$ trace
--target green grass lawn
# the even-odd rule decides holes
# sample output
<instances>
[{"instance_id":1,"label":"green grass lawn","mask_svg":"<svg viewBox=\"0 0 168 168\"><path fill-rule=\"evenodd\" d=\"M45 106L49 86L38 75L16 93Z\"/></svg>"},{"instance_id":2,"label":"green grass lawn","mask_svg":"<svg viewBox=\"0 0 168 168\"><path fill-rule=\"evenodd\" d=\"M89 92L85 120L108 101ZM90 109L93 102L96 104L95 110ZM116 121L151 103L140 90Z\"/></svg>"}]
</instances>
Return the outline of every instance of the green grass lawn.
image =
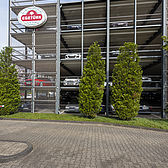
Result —
<instances>
[{"instance_id":1,"label":"green grass lawn","mask_svg":"<svg viewBox=\"0 0 168 168\"><path fill-rule=\"evenodd\" d=\"M39 119L52 120L56 120L73 121L80 121L97 122L110 123L117 124L135 126L146 127L151 128L155 128L168 130L168 120L158 119L154 119L138 118L138 117L129 121L125 121L116 119L114 118L110 118L99 116L93 119L86 118L81 116L69 114L59 114L37 113L25 113L22 112L11 115L1 116L0 117L1 118L15 118L32 119Z\"/></svg>"}]
</instances>

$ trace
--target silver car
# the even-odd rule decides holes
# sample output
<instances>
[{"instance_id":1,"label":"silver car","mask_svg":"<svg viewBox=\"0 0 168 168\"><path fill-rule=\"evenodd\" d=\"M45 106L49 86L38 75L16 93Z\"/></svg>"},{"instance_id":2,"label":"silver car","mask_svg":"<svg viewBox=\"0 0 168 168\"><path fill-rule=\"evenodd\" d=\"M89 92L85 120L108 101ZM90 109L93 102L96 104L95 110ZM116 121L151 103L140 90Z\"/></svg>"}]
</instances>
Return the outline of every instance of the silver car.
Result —
<instances>
[{"instance_id":1,"label":"silver car","mask_svg":"<svg viewBox=\"0 0 168 168\"><path fill-rule=\"evenodd\" d=\"M66 86L79 86L80 79L79 78L75 78L69 77L71 78L67 78L63 81L63 85Z\"/></svg>"},{"instance_id":2,"label":"silver car","mask_svg":"<svg viewBox=\"0 0 168 168\"><path fill-rule=\"evenodd\" d=\"M113 22L112 25L112 27L127 27L128 26L128 22Z\"/></svg>"},{"instance_id":3,"label":"silver car","mask_svg":"<svg viewBox=\"0 0 168 168\"><path fill-rule=\"evenodd\" d=\"M65 112L79 112L79 105L77 104L67 104L65 108Z\"/></svg>"}]
</instances>

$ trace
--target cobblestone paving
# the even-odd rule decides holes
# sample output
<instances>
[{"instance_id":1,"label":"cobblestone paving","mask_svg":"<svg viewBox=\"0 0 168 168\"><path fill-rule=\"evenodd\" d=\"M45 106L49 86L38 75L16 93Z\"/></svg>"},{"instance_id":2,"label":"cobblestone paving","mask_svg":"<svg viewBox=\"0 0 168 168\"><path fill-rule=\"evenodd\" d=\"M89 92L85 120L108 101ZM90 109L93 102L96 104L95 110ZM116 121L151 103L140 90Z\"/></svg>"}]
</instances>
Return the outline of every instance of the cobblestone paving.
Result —
<instances>
[{"instance_id":1,"label":"cobblestone paving","mask_svg":"<svg viewBox=\"0 0 168 168\"><path fill-rule=\"evenodd\" d=\"M88 124L72 124L68 123L46 122L18 121L4 121L0 120L0 140L4 140L27 141L33 144L33 151L26 156L14 161L0 164L0 168L135 168L168 168L168 133L148 130L112 126Z\"/></svg>"},{"instance_id":2,"label":"cobblestone paving","mask_svg":"<svg viewBox=\"0 0 168 168\"><path fill-rule=\"evenodd\" d=\"M0 141L0 156L8 156L17 154L25 150L28 146L26 143L14 142L10 142Z\"/></svg>"}]
</instances>

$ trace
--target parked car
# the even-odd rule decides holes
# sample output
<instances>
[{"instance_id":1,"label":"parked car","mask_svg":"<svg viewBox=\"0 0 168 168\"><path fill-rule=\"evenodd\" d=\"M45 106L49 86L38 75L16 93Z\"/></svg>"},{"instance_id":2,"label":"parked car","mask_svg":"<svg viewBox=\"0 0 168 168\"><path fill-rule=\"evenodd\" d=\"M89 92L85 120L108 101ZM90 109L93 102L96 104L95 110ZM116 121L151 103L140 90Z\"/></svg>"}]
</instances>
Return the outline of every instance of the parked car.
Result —
<instances>
[{"instance_id":1,"label":"parked car","mask_svg":"<svg viewBox=\"0 0 168 168\"><path fill-rule=\"evenodd\" d=\"M112 27L127 27L128 26L128 22L113 22L112 25Z\"/></svg>"},{"instance_id":2,"label":"parked car","mask_svg":"<svg viewBox=\"0 0 168 168\"><path fill-rule=\"evenodd\" d=\"M108 107L108 111L111 113L115 112L115 110L112 104L111 103ZM102 104L101 107L102 108L100 112L100 114L105 114L106 110L106 106Z\"/></svg>"},{"instance_id":3,"label":"parked car","mask_svg":"<svg viewBox=\"0 0 168 168\"><path fill-rule=\"evenodd\" d=\"M41 59L55 59L56 57L56 55L55 54L51 54L49 55L41 55Z\"/></svg>"},{"instance_id":4,"label":"parked car","mask_svg":"<svg viewBox=\"0 0 168 168\"><path fill-rule=\"evenodd\" d=\"M149 77L147 77L143 76L142 79L143 82L151 82L153 80Z\"/></svg>"},{"instance_id":5,"label":"parked car","mask_svg":"<svg viewBox=\"0 0 168 168\"><path fill-rule=\"evenodd\" d=\"M18 110L21 111L30 111L31 109L31 102L25 102L23 103L22 103Z\"/></svg>"},{"instance_id":6,"label":"parked car","mask_svg":"<svg viewBox=\"0 0 168 168\"><path fill-rule=\"evenodd\" d=\"M79 112L79 105L77 104L67 104L65 107L65 112Z\"/></svg>"},{"instance_id":7,"label":"parked car","mask_svg":"<svg viewBox=\"0 0 168 168\"><path fill-rule=\"evenodd\" d=\"M148 77L143 77L145 76L142 77L143 87L161 87L161 80L159 79L152 80L152 78Z\"/></svg>"},{"instance_id":8,"label":"parked car","mask_svg":"<svg viewBox=\"0 0 168 168\"><path fill-rule=\"evenodd\" d=\"M53 86L53 84L50 80L40 79L35 79L35 86ZM24 85L27 86L32 86L32 79L26 79Z\"/></svg>"},{"instance_id":9,"label":"parked car","mask_svg":"<svg viewBox=\"0 0 168 168\"><path fill-rule=\"evenodd\" d=\"M65 59L80 59L81 58L81 54L79 53L70 53L65 55Z\"/></svg>"},{"instance_id":10,"label":"parked car","mask_svg":"<svg viewBox=\"0 0 168 168\"><path fill-rule=\"evenodd\" d=\"M68 79L68 77L63 81L63 85L66 86L79 86L80 79L79 78L75 78L69 77Z\"/></svg>"},{"instance_id":11,"label":"parked car","mask_svg":"<svg viewBox=\"0 0 168 168\"><path fill-rule=\"evenodd\" d=\"M120 51L118 50L114 50L110 52L113 53L111 54L115 56L116 54L116 56L119 55Z\"/></svg>"},{"instance_id":12,"label":"parked car","mask_svg":"<svg viewBox=\"0 0 168 168\"><path fill-rule=\"evenodd\" d=\"M152 109L153 108L147 105L140 105L139 112L140 113L151 113Z\"/></svg>"},{"instance_id":13,"label":"parked car","mask_svg":"<svg viewBox=\"0 0 168 168\"><path fill-rule=\"evenodd\" d=\"M81 25L69 25L68 24L67 29L81 29Z\"/></svg>"}]
</instances>

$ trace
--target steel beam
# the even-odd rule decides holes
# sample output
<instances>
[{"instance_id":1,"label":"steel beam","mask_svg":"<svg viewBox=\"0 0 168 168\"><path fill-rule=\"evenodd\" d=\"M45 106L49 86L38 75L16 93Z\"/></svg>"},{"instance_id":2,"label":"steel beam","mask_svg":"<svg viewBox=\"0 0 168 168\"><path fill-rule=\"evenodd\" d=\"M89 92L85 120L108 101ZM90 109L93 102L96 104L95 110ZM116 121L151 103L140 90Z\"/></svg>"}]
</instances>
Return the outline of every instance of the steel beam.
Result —
<instances>
[{"instance_id":1,"label":"steel beam","mask_svg":"<svg viewBox=\"0 0 168 168\"><path fill-rule=\"evenodd\" d=\"M108 108L109 104L109 47L110 43L109 45L110 41L110 0L107 0L107 31L106 29L107 33L107 40L106 45L107 43L107 48L106 63L106 116L109 116L109 112Z\"/></svg>"},{"instance_id":2,"label":"steel beam","mask_svg":"<svg viewBox=\"0 0 168 168\"><path fill-rule=\"evenodd\" d=\"M25 32L13 23L10 23L16 28L12 30L18 30L22 32L23 33ZM16 33L17 33L17 32L16 31Z\"/></svg>"},{"instance_id":3,"label":"steel beam","mask_svg":"<svg viewBox=\"0 0 168 168\"><path fill-rule=\"evenodd\" d=\"M70 53L72 53L71 50L70 50L68 45L62 36L61 34L60 37L61 41L64 46L68 51ZM70 74L75 75L75 73L74 73L62 63L60 63L60 66L69 72Z\"/></svg>"},{"instance_id":4,"label":"steel beam","mask_svg":"<svg viewBox=\"0 0 168 168\"><path fill-rule=\"evenodd\" d=\"M26 45L25 48L25 59L27 59L27 53L28 55L27 47ZM25 77L24 75L26 81L27 78L28 80L27 75L27 68L25 68L25 75L24 73ZM27 90L25 90L25 93L24 98L27 99Z\"/></svg>"},{"instance_id":5,"label":"steel beam","mask_svg":"<svg viewBox=\"0 0 168 168\"><path fill-rule=\"evenodd\" d=\"M62 36L63 35L60 35L61 41L64 46L68 51L70 53L72 53L71 50L70 50L68 45Z\"/></svg>"},{"instance_id":6,"label":"steel beam","mask_svg":"<svg viewBox=\"0 0 168 168\"><path fill-rule=\"evenodd\" d=\"M76 74L67 67L66 67L61 61L60 66L71 74L71 75L76 76Z\"/></svg>"},{"instance_id":7,"label":"steel beam","mask_svg":"<svg viewBox=\"0 0 168 168\"><path fill-rule=\"evenodd\" d=\"M61 8L61 17L63 18L65 25L68 25L68 23L64 13L62 7Z\"/></svg>"},{"instance_id":8,"label":"steel beam","mask_svg":"<svg viewBox=\"0 0 168 168\"><path fill-rule=\"evenodd\" d=\"M134 42L136 45L137 41L137 0L134 0Z\"/></svg>"},{"instance_id":9,"label":"steel beam","mask_svg":"<svg viewBox=\"0 0 168 168\"><path fill-rule=\"evenodd\" d=\"M84 50L83 52L84 48L84 0L82 0L82 32L81 45L81 51L82 49L81 54L81 77L83 74L83 60Z\"/></svg>"},{"instance_id":10,"label":"steel beam","mask_svg":"<svg viewBox=\"0 0 168 168\"><path fill-rule=\"evenodd\" d=\"M34 113L35 109L35 29L33 29L32 34L32 56L33 54L32 63L32 101L31 112Z\"/></svg>"},{"instance_id":11,"label":"steel beam","mask_svg":"<svg viewBox=\"0 0 168 168\"><path fill-rule=\"evenodd\" d=\"M146 41L143 45L148 45L149 44L156 38L161 34L162 30L162 28L159 28L157 32L156 32L147 40ZM139 48L142 49L146 47L144 46L142 47Z\"/></svg>"},{"instance_id":12,"label":"steel beam","mask_svg":"<svg viewBox=\"0 0 168 168\"><path fill-rule=\"evenodd\" d=\"M60 113L60 31L61 33L60 28L60 0L57 0L57 5L56 9L57 13L56 24L57 22L56 26L57 30L56 35L56 98L55 109L55 113L58 114Z\"/></svg>"},{"instance_id":13,"label":"steel beam","mask_svg":"<svg viewBox=\"0 0 168 168\"><path fill-rule=\"evenodd\" d=\"M148 65L143 68L143 72L144 71L148 69L151 68L159 63L161 63L161 58L157 59L159 60L153 62L153 63Z\"/></svg>"},{"instance_id":14,"label":"steel beam","mask_svg":"<svg viewBox=\"0 0 168 168\"><path fill-rule=\"evenodd\" d=\"M167 96L167 55L166 50L163 49L162 52L162 111L161 116L162 118L166 118L166 112ZM166 26L167 20L167 0L163 0L162 3L162 34L163 36L167 36L167 24ZM165 44L164 40L162 43L163 47Z\"/></svg>"},{"instance_id":15,"label":"steel beam","mask_svg":"<svg viewBox=\"0 0 168 168\"><path fill-rule=\"evenodd\" d=\"M12 46L11 45L11 32L10 34L11 26L11 0L9 0L9 8L8 21L8 25L9 23L8 28L8 47Z\"/></svg>"},{"instance_id":16,"label":"steel beam","mask_svg":"<svg viewBox=\"0 0 168 168\"><path fill-rule=\"evenodd\" d=\"M149 14L154 14L157 9L158 9L161 4L162 0L158 0L158 1L154 6L149 13ZM146 19L150 19L151 17L151 15L149 16L147 16ZM143 24L144 25L148 22L144 21Z\"/></svg>"},{"instance_id":17,"label":"steel beam","mask_svg":"<svg viewBox=\"0 0 168 168\"><path fill-rule=\"evenodd\" d=\"M31 112L34 113L35 111L35 58L36 60L35 55L35 29L33 29L32 34L32 57L33 55L32 60L32 97ZM35 0L33 0L33 7L35 4Z\"/></svg>"}]
</instances>

